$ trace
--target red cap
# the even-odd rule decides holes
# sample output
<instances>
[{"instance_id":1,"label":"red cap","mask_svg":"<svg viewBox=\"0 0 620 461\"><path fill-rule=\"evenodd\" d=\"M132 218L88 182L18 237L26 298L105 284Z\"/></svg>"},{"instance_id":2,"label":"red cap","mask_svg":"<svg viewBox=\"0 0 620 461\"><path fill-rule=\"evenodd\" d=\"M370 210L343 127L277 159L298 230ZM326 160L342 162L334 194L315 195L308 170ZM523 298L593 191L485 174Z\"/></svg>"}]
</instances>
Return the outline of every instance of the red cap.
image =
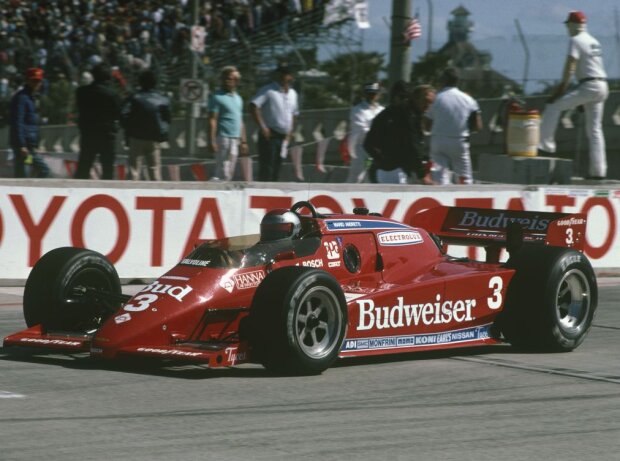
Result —
<instances>
[{"instance_id":1,"label":"red cap","mask_svg":"<svg viewBox=\"0 0 620 461\"><path fill-rule=\"evenodd\" d=\"M43 78L43 70L39 68L29 68L26 72L26 78L30 80L42 80Z\"/></svg>"},{"instance_id":2,"label":"red cap","mask_svg":"<svg viewBox=\"0 0 620 461\"><path fill-rule=\"evenodd\" d=\"M565 22L565 23L569 23L584 24L587 22L585 14L581 11L571 11L568 16L568 17Z\"/></svg>"}]
</instances>

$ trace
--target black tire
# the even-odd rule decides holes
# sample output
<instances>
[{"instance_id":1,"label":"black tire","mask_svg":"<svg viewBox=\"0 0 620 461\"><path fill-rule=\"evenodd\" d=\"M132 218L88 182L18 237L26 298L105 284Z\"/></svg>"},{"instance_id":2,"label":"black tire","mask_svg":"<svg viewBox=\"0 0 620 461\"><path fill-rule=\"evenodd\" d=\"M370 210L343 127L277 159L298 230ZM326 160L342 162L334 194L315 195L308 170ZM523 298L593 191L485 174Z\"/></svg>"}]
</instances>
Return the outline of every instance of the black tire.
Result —
<instances>
[{"instance_id":1,"label":"black tire","mask_svg":"<svg viewBox=\"0 0 620 461\"><path fill-rule=\"evenodd\" d=\"M41 324L45 330L86 331L98 327L112 311L121 306L119 301L94 300L90 297L82 296L84 302L66 303L66 299L80 299L73 292L76 287L94 288L117 295L121 295L121 284L116 270L106 257L94 251L80 248L62 247L50 251L37 261L30 274L25 285L23 309L26 322L29 327Z\"/></svg>"},{"instance_id":2,"label":"black tire","mask_svg":"<svg viewBox=\"0 0 620 461\"><path fill-rule=\"evenodd\" d=\"M544 352L554 351L561 352L571 351L582 343L591 326L597 305L598 296L596 278L590 262L582 253L571 249L538 245L524 245L507 263L507 267L514 268L516 272L508 288L505 309L499 317L497 325L508 342L518 347Z\"/></svg>"},{"instance_id":3,"label":"black tire","mask_svg":"<svg viewBox=\"0 0 620 461\"><path fill-rule=\"evenodd\" d=\"M311 268L294 266L279 269L267 275L257 290L252 304L250 318L250 340L253 352L259 361L269 370L277 373L303 375L319 374L330 366L336 359L345 336L348 319L345 297L336 278L326 272Z\"/></svg>"}]
</instances>

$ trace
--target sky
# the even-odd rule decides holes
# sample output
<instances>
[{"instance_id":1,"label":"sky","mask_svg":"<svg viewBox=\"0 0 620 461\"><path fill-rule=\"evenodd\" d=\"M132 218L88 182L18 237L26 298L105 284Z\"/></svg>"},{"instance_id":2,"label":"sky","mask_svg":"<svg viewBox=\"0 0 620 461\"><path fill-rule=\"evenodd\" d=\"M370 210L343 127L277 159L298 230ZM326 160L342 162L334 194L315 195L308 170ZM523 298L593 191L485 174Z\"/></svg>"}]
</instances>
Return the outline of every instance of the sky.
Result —
<instances>
[{"instance_id":1,"label":"sky","mask_svg":"<svg viewBox=\"0 0 620 461\"><path fill-rule=\"evenodd\" d=\"M412 43L412 55L414 63L428 48L429 1L433 4L433 22L432 43L433 49L439 49L447 40L447 21L452 18L451 12L461 4L471 13L469 19L474 22L474 29L469 38L478 49L491 52L493 56L492 67L514 79L522 79L524 72L525 53L515 25L515 18L519 21L527 40L531 55L528 90L536 90L537 81L560 79L568 44L568 37L564 23L569 11L580 10L587 15L589 32L600 40L603 47L605 64L610 78L620 78L620 45L617 41L616 10L620 21L620 0L410 0L412 14L419 13L423 31L422 37ZM368 0L371 28L364 30L361 36L364 51L380 51L389 57L389 42L390 32L386 22L390 21L393 0Z\"/></svg>"}]
</instances>

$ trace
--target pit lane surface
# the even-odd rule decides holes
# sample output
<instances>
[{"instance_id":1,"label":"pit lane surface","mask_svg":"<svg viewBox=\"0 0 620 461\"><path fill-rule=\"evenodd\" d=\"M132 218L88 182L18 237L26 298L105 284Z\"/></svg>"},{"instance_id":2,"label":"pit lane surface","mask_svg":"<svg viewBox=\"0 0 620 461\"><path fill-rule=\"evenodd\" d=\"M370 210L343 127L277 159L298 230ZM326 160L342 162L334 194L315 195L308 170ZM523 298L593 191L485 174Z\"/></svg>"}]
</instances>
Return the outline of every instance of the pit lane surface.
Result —
<instances>
[{"instance_id":1,"label":"pit lane surface","mask_svg":"<svg viewBox=\"0 0 620 461\"><path fill-rule=\"evenodd\" d=\"M508 347L492 347L436 353L421 353L377 359L353 359L342 361L319 377L269 377L260 366L247 365L232 369L210 370L197 366L146 366L138 368L103 367L82 354L70 357L54 354L16 354L3 349L0 353L0 460L62 459L67 460L249 460L415 460L550 460L620 460L620 285L615 279L599 279L600 297L597 317L586 341L575 352L563 354L521 354ZM0 337L24 327L21 310L21 289L0 287Z\"/></svg>"}]
</instances>

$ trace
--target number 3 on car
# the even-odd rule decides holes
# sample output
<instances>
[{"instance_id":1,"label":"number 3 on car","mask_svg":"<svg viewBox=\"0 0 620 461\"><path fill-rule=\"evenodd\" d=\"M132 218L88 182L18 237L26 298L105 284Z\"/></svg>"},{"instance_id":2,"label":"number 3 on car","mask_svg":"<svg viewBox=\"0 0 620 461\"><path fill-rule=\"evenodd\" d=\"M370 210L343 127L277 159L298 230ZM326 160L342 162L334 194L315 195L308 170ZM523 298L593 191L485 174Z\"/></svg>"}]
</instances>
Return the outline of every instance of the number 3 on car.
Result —
<instances>
[{"instance_id":1,"label":"number 3 on car","mask_svg":"<svg viewBox=\"0 0 620 461\"><path fill-rule=\"evenodd\" d=\"M132 303L124 305L124 310L134 312L138 312L146 310L150 305L158 299L158 295L152 294L144 294L136 296L132 299ZM138 304L132 304L136 302Z\"/></svg>"},{"instance_id":2,"label":"number 3 on car","mask_svg":"<svg viewBox=\"0 0 620 461\"><path fill-rule=\"evenodd\" d=\"M503 286L503 279L499 276L493 276L489 282L489 286L493 291L493 295L487 298L488 306L492 310L498 309L502 306L503 302L502 290Z\"/></svg>"}]
</instances>

